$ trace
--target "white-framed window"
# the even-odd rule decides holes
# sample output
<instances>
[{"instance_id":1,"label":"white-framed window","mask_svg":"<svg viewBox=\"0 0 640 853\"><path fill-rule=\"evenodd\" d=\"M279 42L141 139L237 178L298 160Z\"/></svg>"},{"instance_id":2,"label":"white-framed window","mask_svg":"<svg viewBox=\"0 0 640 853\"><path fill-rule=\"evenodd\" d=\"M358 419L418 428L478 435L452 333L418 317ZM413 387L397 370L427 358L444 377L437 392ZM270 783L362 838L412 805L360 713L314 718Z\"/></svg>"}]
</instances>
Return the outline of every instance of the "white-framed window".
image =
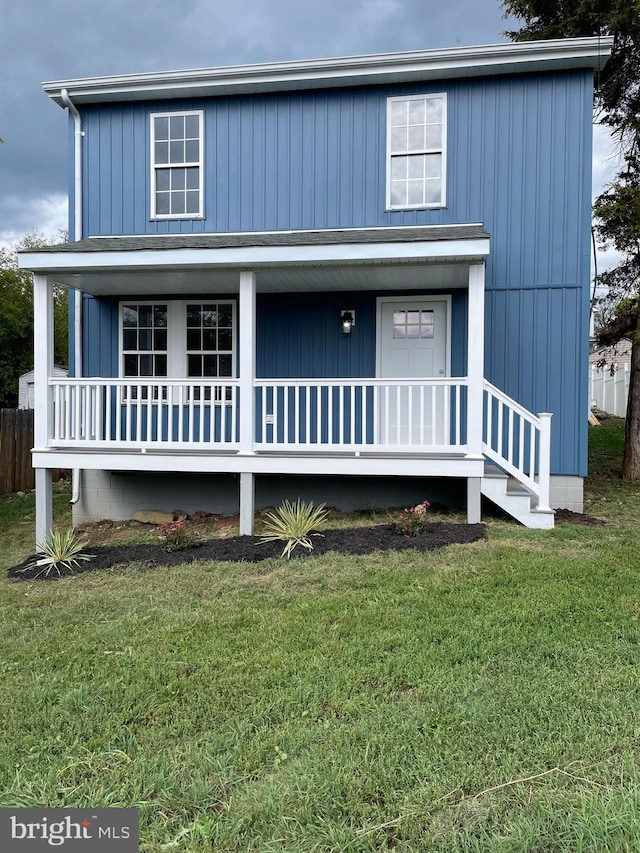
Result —
<instances>
[{"instance_id":1,"label":"white-framed window","mask_svg":"<svg viewBox=\"0 0 640 853\"><path fill-rule=\"evenodd\" d=\"M187 377L219 378L232 378L235 374L234 354L235 302L219 302L190 302L186 304Z\"/></svg>"},{"instance_id":2,"label":"white-framed window","mask_svg":"<svg viewBox=\"0 0 640 853\"><path fill-rule=\"evenodd\" d=\"M236 301L231 299L170 300L164 301L128 300L120 303L119 319L119 374L121 378L141 379L161 377L201 379L205 382L218 379L236 378L237 348Z\"/></svg>"},{"instance_id":3,"label":"white-framed window","mask_svg":"<svg viewBox=\"0 0 640 853\"><path fill-rule=\"evenodd\" d=\"M168 377L168 303L128 302L122 304L120 313L121 335L120 373L123 378Z\"/></svg>"},{"instance_id":4,"label":"white-framed window","mask_svg":"<svg viewBox=\"0 0 640 853\"><path fill-rule=\"evenodd\" d=\"M387 106L387 209L408 209L442 207L446 202L446 114L447 102L445 93L417 95L388 98Z\"/></svg>"},{"instance_id":5,"label":"white-framed window","mask_svg":"<svg viewBox=\"0 0 640 853\"><path fill-rule=\"evenodd\" d=\"M181 112L152 113L150 117L151 127L150 133L151 191L151 219L199 218L203 216L203 110Z\"/></svg>"}]
</instances>

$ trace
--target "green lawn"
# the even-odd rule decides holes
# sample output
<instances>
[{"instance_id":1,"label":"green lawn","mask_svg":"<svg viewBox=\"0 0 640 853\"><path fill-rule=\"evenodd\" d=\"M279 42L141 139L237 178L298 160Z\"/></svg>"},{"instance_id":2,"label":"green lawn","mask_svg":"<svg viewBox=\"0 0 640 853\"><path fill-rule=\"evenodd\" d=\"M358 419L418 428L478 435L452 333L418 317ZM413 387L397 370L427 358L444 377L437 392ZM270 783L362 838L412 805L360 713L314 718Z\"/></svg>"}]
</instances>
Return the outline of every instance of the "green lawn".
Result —
<instances>
[{"instance_id":1,"label":"green lawn","mask_svg":"<svg viewBox=\"0 0 640 853\"><path fill-rule=\"evenodd\" d=\"M137 567L43 583L0 582L1 689L0 806L138 806L141 813L141 851L523 851L640 851L640 487L617 480L623 432L620 420L591 430L593 465L586 512L609 520L606 528L560 525L552 532L529 531L505 521L490 521L487 541L424 555L414 552L243 565L208 563L153 570ZM27 555L33 537L33 498L0 499L3 568ZM65 522L67 489L57 491L57 517Z\"/></svg>"}]
</instances>

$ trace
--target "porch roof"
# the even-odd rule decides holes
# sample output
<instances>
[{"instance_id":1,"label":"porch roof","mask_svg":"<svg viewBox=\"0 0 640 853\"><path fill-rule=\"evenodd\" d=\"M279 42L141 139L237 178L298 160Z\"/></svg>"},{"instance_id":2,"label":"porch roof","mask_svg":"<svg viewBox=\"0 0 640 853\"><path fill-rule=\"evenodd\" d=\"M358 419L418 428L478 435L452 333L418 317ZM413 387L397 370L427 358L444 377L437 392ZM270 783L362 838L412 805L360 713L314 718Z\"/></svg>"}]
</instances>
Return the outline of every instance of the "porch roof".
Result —
<instances>
[{"instance_id":1,"label":"porch roof","mask_svg":"<svg viewBox=\"0 0 640 853\"><path fill-rule=\"evenodd\" d=\"M466 266L485 259L489 253L490 235L480 223L451 225L202 234L165 234L130 236L91 237L80 241L36 249L19 255L19 266L51 277L58 283L96 295L233 292L237 290L240 270L254 270L257 275L257 289L262 291L285 290L400 289L404 288L463 287L467 285Z\"/></svg>"}]
</instances>

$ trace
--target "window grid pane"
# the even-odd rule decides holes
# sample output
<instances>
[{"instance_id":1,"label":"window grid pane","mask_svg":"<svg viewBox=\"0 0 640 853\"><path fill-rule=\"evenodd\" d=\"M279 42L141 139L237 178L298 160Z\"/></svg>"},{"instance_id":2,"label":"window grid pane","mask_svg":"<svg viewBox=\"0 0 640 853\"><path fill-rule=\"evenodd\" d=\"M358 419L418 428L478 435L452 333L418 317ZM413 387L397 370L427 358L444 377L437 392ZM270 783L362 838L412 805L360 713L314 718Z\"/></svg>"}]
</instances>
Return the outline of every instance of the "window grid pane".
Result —
<instances>
[{"instance_id":1,"label":"window grid pane","mask_svg":"<svg viewBox=\"0 0 640 853\"><path fill-rule=\"evenodd\" d=\"M190 217L202 215L201 204L201 117L200 113L190 113L165 116L152 116L154 143L152 148L155 185L153 189L155 205L154 215L162 217Z\"/></svg>"},{"instance_id":2,"label":"window grid pane","mask_svg":"<svg viewBox=\"0 0 640 853\"><path fill-rule=\"evenodd\" d=\"M189 377L201 377L210 378L214 377L229 378L233 376L233 360L232 303L199 303L197 304L188 304L186 317L187 327L188 367Z\"/></svg>"},{"instance_id":3,"label":"window grid pane","mask_svg":"<svg viewBox=\"0 0 640 853\"><path fill-rule=\"evenodd\" d=\"M443 203L443 167L445 118L444 96L427 96L418 98L394 99L389 102L388 118L389 124L388 180L389 184L389 203L391 207L437 206Z\"/></svg>"},{"instance_id":4,"label":"window grid pane","mask_svg":"<svg viewBox=\"0 0 640 853\"><path fill-rule=\"evenodd\" d=\"M401 339L434 338L434 314L433 310L425 310L405 311L393 311L392 334L394 339Z\"/></svg>"},{"instance_id":5,"label":"window grid pane","mask_svg":"<svg viewBox=\"0 0 640 853\"><path fill-rule=\"evenodd\" d=\"M127 304L122 307L122 354L123 376L132 378L145 377L167 376L167 304L137 304Z\"/></svg>"}]
</instances>

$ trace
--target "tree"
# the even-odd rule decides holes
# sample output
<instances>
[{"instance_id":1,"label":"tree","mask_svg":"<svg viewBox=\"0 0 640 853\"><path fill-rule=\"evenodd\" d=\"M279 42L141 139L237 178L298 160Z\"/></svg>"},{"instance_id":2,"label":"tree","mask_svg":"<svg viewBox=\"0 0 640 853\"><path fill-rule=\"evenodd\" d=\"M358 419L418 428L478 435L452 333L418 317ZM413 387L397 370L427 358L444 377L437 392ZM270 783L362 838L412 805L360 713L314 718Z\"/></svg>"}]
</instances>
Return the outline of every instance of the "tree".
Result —
<instances>
[{"instance_id":1,"label":"tree","mask_svg":"<svg viewBox=\"0 0 640 853\"><path fill-rule=\"evenodd\" d=\"M33 368L33 344L34 334L33 311L33 283L31 273L18 268L17 251L36 248L55 241L49 241L40 234L33 233L24 236L13 249L0 249L0 408L16 406L18 401L18 379L21 374ZM68 306L66 288L54 287L54 329L55 333L54 360L56 364L67 366Z\"/></svg>"},{"instance_id":2,"label":"tree","mask_svg":"<svg viewBox=\"0 0 640 853\"><path fill-rule=\"evenodd\" d=\"M603 311L604 321L599 330L597 340L599 345L612 347L626 337L632 342L630 385L627 409L622 477L628 480L640 480L640 0L502 0L505 15L524 20L524 27L505 33L516 41L586 36L611 35L614 39L611 58L596 76L595 108L598 120L609 128L619 147L622 166L613 183L599 196L594 205L595 230L602 245L614 247L623 257L618 266L601 275L599 284L606 288Z\"/></svg>"}]
</instances>

